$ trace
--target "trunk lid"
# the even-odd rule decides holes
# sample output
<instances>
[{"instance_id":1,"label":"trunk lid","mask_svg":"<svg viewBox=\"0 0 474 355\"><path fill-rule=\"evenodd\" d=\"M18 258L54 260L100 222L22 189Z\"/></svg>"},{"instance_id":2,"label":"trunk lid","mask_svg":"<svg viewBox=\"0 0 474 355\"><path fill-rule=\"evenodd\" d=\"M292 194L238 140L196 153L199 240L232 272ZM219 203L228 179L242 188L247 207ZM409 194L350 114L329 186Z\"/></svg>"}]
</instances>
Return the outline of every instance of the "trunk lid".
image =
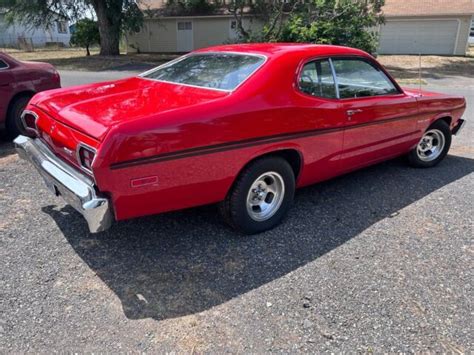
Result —
<instances>
[{"instance_id":1,"label":"trunk lid","mask_svg":"<svg viewBox=\"0 0 474 355\"><path fill-rule=\"evenodd\" d=\"M150 80L137 77L116 81L86 85L41 93L34 97L32 104L44 111L59 121L98 140L102 140L111 127L125 121L135 120L164 112L183 108L221 98L229 94L228 92L206 89Z\"/></svg>"}]
</instances>

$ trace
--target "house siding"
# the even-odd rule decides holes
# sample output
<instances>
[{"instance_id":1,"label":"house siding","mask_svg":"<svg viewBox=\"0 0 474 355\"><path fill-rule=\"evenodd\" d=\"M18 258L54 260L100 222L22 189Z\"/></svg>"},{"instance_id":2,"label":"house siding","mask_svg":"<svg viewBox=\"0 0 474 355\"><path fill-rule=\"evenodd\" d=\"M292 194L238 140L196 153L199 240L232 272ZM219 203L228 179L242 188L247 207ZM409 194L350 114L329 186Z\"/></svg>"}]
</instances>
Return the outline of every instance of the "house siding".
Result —
<instances>
[{"instance_id":1,"label":"house siding","mask_svg":"<svg viewBox=\"0 0 474 355\"><path fill-rule=\"evenodd\" d=\"M176 21L171 19L164 19L159 21L147 20L142 30L141 35L135 36L140 40L137 43L137 47L143 52L176 52Z\"/></svg>"},{"instance_id":2,"label":"house siding","mask_svg":"<svg viewBox=\"0 0 474 355\"><path fill-rule=\"evenodd\" d=\"M137 51L144 52L155 52L170 53L177 52L177 21L192 21L193 25L193 49L197 49L225 43L231 41L230 22L233 18L229 16L227 17L180 17L153 19L146 20L142 29L139 33L132 34L127 36L128 50L131 52ZM245 18L242 25L247 29L251 29L255 31L261 30L263 24L257 20L249 18Z\"/></svg>"},{"instance_id":3,"label":"house siding","mask_svg":"<svg viewBox=\"0 0 474 355\"><path fill-rule=\"evenodd\" d=\"M0 46L17 46L21 38L25 38L29 44L39 47L45 46L49 42L54 42L61 43L65 46L69 46L71 36L67 22L66 24L66 33L59 33L56 22L49 28L44 28L38 27L34 28L18 23L14 23L11 25L7 25L4 15L0 13Z\"/></svg>"},{"instance_id":4,"label":"house siding","mask_svg":"<svg viewBox=\"0 0 474 355\"><path fill-rule=\"evenodd\" d=\"M457 45L456 55L465 55L468 49L469 43L469 37L472 15L467 15L469 16L464 16L459 18L461 22L461 23Z\"/></svg>"},{"instance_id":5,"label":"house siding","mask_svg":"<svg viewBox=\"0 0 474 355\"><path fill-rule=\"evenodd\" d=\"M217 18L212 20L204 19L194 19L194 49L205 48L213 45L220 44L224 43L229 40L230 19L226 18Z\"/></svg>"}]
</instances>

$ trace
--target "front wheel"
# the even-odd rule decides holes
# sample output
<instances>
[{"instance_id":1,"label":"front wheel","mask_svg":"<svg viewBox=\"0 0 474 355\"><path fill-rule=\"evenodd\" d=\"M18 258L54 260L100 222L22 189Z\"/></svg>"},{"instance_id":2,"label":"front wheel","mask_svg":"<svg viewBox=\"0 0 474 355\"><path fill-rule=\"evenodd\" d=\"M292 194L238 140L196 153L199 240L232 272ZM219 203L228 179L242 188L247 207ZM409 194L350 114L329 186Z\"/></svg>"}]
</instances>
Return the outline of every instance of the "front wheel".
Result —
<instances>
[{"instance_id":1,"label":"front wheel","mask_svg":"<svg viewBox=\"0 0 474 355\"><path fill-rule=\"evenodd\" d=\"M408 158L410 165L422 168L431 167L437 165L447 154L450 148L452 135L449 126L445 121L440 120L433 123L426 131L416 147L409 153Z\"/></svg>"},{"instance_id":2,"label":"front wheel","mask_svg":"<svg viewBox=\"0 0 474 355\"><path fill-rule=\"evenodd\" d=\"M295 188L295 178L293 170L289 164L285 159L278 157L267 157L255 161L248 165L240 174L226 198L220 205L220 212L224 219L233 227L247 234L255 234L272 228L279 224L286 214L293 200Z\"/></svg>"}]
</instances>

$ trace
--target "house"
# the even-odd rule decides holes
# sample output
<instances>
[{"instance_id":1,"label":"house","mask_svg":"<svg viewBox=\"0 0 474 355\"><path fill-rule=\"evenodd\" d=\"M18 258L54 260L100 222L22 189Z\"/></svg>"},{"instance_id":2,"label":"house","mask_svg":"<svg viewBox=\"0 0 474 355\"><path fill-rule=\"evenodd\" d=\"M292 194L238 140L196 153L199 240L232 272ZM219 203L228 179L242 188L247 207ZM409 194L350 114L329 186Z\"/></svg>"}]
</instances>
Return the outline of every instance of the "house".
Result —
<instances>
[{"instance_id":1,"label":"house","mask_svg":"<svg viewBox=\"0 0 474 355\"><path fill-rule=\"evenodd\" d=\"M166 0L149 0L142 2L142 8L145 12L145 19L144 24L140 32L127 35L128 52L149 52L178 53L187 52L196 49L224 43L235 42L238 38L238 33L236 29L237 24L233 16L224 7L210 15L175 15L165 14ZM263 23L249 15L243 17L242 23L244 28L256 31L263 27ZM225 0L221 3L225 4Z\"/></svg>"},{"instance_id":2,"label":"house","mask_svg":"<svg viewBox=\"0 0 474 355\"><path fill-rule=\"evenodd\" d=\"M474 15L473 18L471 22L470 32L469 39L469 43L470 45L474 45Z\"/></svg>"},{"instance_id":3,"label":"house","mask_svg":"<svg viewBox=\"0 0 474 355\"><path fill-rule=\"evenodd\" d=\"M474 13L474 0L387 0L383 9L387 23L379 28L380 40L378 54L425 54L448 55L465 55L467 48L472 17Z\"/></svg>"},{"instance_id":4,"label":"house","mask_svg":"<svg viewBox=\"0 0 474 355\"><path fill-rule=\"evenodd\" d=\"M378 28L380 39L378 54L425 54L448 55L465 55L468 43L471 21L474 11L474 0L386 0L386 4L383 9L386 19L386 23ZM166 13L166 0L147 0L144 5L145 19L144 25L140 32L127 36L128 51L153 52L186 52L203 47L236 41L238 38L235 18L224 7L216 13L209 15L199 15L177 16ZM260 30L264 24L249 14L243 18L243 27L254 31ZM232 0L223 0L223 4Z\"/></svg>"},{"instance_id":5,"label":"house","mask_svg":"<svg viewBox=\"0 0 474 355\"><path fill-rule=\"evenodd\" d=\"M5 14L0 11L0 47L10 47L22 49L31 49L37 47L43 47L54 44L54 45L69 46L71 36L69 29L68 21L58 17L58 20L49 27L34 27L19 23L8 24L5 18Z\"/></svg>"}]
</instances>

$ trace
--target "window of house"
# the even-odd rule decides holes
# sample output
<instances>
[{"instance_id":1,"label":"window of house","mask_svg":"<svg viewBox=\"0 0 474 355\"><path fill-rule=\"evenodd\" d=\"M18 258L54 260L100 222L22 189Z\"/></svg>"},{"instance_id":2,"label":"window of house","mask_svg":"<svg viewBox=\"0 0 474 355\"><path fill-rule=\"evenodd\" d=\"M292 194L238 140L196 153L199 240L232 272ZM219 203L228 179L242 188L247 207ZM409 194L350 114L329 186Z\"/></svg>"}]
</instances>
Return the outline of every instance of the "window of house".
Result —
<instances>
[{"instance_id":1,"label":"window of house","mask_svg":"<svg viewBox=\"0 0 474 355\"><path fill-rule=\"evenodd\" d=\"M5 69L7 69L9 67L7 63L0 59L0 70Z\"/></svg>"},{"instance_id":2,"label":"window of house","mask_svg":"<svg viewBox=\"0 0 474 355\"><path fill-rule=\"evenodd\" d=\"M318 60L310 62L304 65L299 78L299 87L302 92L313 96L325 98L337 98L335 84L331 69L330 63L328 59L323 60Z\"/></svg>"},{"instance_id":3,"label":"window of house","mask_svg":"<svg viewBox=\"0 0 474 355\"><path fill-rule=\"evenodd\" d=\"M67 22L63 21L58 21L57 24L58 33L68 33Z\"/></svg>"},{"instance_id":4,"label":"window of house","mask_svg":"<svg viewBox=\"0 0 474 355\"><path fill-rule=\"evenodd\" d=\"M237 28L237 21L233 20L231 20L230 23L230 27L232 30L236 30Z\"/></svg>"},{"instance_id":5,"label":"window of house","mask_svg":"<svg viewBox=\"0 0 474 355\"><path fill-rule=\"evenodd\" d=\"M184 22L178 22L178 30L192 30L192 23L191 21L188 21Z\"/></svg>"},{"instance_id":6,"label":"window of house","mask_svg":"<svg viewBox=\"0 0 474 355\"><path fill-rule=\"evenodd\" d=\"M396 94L399 93L398 90L381 69L362 59L346 58L336 58L332 60L337 80L340 99Z\"/></svg>"}]
</instances>

